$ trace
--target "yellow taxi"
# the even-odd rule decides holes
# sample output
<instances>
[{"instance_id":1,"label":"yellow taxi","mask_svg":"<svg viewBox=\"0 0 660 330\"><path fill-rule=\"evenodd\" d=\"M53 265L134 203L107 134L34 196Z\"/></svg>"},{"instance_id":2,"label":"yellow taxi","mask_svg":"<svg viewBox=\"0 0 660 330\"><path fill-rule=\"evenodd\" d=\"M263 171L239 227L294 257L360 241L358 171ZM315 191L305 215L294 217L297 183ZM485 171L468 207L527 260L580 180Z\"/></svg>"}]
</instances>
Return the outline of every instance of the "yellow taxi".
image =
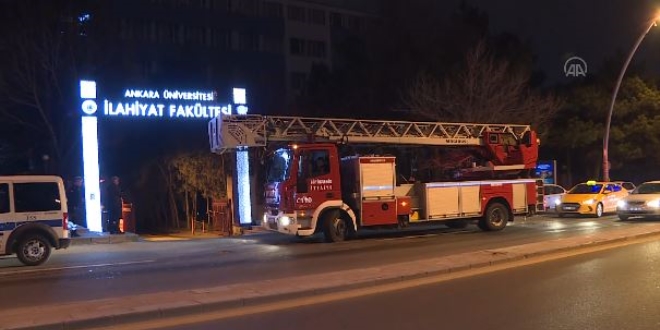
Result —
<instances>
[{"instance_id":1,"label":"yellow taxi","mask_svg":"<svg viewBox=\"0 0 660 330\"><path fill-rule=\"evenodd\" d=\"M556 203L557 216L562 217L566 214L590 215L598 218L609 212L616 212L617 208L617 203L625 198L630 193L618 183L611 182L607 182L587 181L589 182L579 184L575 186L564 195Z\"/></svg>"}]
</instances>

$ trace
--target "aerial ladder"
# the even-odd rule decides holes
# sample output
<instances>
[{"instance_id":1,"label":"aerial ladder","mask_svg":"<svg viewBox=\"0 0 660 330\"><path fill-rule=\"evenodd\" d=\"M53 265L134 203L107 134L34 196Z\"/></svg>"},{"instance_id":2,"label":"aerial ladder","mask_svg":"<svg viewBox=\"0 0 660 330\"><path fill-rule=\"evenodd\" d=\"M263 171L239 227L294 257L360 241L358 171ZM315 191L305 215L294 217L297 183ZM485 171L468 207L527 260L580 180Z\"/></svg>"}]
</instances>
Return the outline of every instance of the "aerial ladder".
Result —
<instances>
[{"instance_id":1,"label":"aerial ladder","mask_svg":"<svg viewBox=\"0 0 660 330\"><path fill-rule=\"evenodd\" d=\"M538 153L538 140L530 125L512 124L468 123L423 122L384 120L369 120L284 116L246 115L221 115L209 122L208 132L211 151L220 154L232 149L251 147L265 147L272 143L280 142L293 143L311 143L334 142L344 144L376 144L453 147L451 153L444 153L434 161L426 162L431 166L459 168L465 173L494 172L509 172L518 173L535 169Z\"/></svg>"}]
</instances>

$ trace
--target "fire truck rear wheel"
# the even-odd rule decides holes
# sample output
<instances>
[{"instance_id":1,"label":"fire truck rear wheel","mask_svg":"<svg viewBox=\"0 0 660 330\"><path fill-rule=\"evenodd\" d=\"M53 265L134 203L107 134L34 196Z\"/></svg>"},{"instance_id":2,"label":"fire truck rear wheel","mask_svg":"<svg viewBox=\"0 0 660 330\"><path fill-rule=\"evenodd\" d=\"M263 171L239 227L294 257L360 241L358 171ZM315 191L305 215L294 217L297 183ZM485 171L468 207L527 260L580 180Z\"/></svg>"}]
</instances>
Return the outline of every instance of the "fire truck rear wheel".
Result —
<instances>
[{"instance_id":1,"label":"fire truck rear wheel","mask_svg":"<svg viewBox=\"0 0 660 330\"><path fill-rule=\"evenodd\" d=\"M324 236L326 242L340 242L345 240L348 236L349 232L349 228L346 220L342 219L340 216L340 212L336 211L332 211L327 214L323 222L324 228L323 232Z\"/></svg>"},{"instance_id":2,"label":"fire truck rear wheel","mask_svg":"<svg viewBox=\"0 0 660 330\"><path fill-rule=\"evenodd\" d=\"M483 217L479 221L479 228L485 231L498 231L503 229L507 226L510 216L510 214L506 206L498 202L492 202L487 208L486 212Z\"/></svg>"}]
</instances>

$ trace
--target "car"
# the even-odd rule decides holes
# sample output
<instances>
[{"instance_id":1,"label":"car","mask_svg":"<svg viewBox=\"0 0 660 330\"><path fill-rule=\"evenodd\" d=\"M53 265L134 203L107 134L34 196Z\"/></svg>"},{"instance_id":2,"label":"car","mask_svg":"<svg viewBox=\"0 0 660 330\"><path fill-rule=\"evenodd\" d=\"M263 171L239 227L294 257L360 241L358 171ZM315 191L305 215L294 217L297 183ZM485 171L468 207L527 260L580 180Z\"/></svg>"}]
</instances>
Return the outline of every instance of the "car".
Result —
<instances>
[{"instance_id":1,"label":"car","mask_svg":"<svg viewBox=\"0 0 660 330\"><path fill-rule=\"evenodd\" d=\"M552 184L543 184L544 204L544 211L556 211L556 205L561 201L561 197L566 193L566 189L560 185Z\"/></svg>"},{"instance_id":2,"label":"car","mask_svg":"<svg viewBox=\"0 0 660 330\"><path fill-rule=\"evenodd\" d=\"M631 217L640 217L644 218L651 217L656 217L660 216L660 181L650 181L641 184L629 195L618 203L617 208L617 214L620 220L624 221Z\"/></svg>"},{"instance_id":3,"label":"car","mask_svg":"<svg viewBox=\"0 0 660 330\"><path fill-rule=\"evenodd\" d=\"M610 182L587 181L587 182L578 184L571 189L562 197L557 207L557 213L560 218L567 214L586 215L590 215L599 218L605 213L616 212L618 202L627 196L630 193L618 183Z\"/></svg>"},{"instance_id":4,"label":"car","mask_svg":"<svg viewBox=\"0 0 660 330\"><path fill-rule=\"evenodd\" d=\"M619 184L624 188L630 192L631 192L636 189L636 185L634 183L625 181L616 181L614 182Z\"/></svg>"}]
</instances>

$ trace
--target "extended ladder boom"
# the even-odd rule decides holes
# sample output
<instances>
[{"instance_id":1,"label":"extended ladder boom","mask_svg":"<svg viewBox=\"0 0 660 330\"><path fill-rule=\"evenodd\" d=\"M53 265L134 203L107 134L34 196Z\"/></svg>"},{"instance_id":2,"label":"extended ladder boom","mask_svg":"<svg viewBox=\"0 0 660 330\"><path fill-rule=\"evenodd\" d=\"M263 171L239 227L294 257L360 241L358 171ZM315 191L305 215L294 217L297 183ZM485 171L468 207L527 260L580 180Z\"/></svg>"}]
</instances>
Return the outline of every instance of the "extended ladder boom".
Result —
<instances>
[{"instance_id":1,"label":"extended ladder boom","mask_svg":"<svg viewBox=\"0 0 660 330\"><path fill-rule=\"evenodd\" d=\"M222 115L209 121L209 136L212 153L222 153L229 149L248 147L264 147L269 141L282 142L329 141L359 143L388 143L395 144L451 146L460 145L483 145L482 134L486 132L510 133L518 139L522 138L523 134L531 129L529 125L509 124L491 124L387 121L279 116L245 115Z\"/></svg>"}]
</instances>

